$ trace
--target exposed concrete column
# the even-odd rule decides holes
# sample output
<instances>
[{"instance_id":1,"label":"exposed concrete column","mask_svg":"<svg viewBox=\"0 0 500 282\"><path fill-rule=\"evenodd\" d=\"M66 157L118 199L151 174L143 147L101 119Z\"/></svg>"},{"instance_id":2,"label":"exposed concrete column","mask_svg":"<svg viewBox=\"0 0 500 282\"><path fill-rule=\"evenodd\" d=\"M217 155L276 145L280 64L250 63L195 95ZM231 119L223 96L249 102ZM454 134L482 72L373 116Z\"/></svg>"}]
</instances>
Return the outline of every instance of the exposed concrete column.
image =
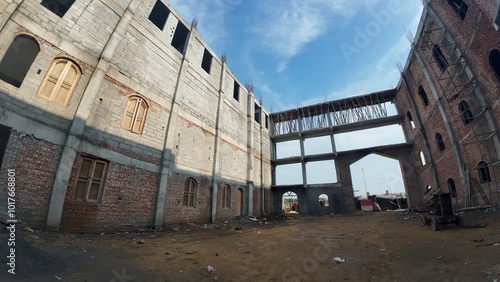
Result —
<instances>
[{"instance_id":1,"label":"exposed concrete column","mask_svg":"<svg viewBox=\"0 0 500 282\"><path fill-rule=\"evenodd\" d=\"M214 223L216 219L217 206L218 194L219 164L218 160L220 143L220 136L221 132L220 127L221 126L220 119L221 112L225 94L223 88L225 84L226 70L227 66L225 60L223 60L219 86L219 93L217 110L216 115L215 132L214 147L213 158L212 181L212 193L211 212L210 219L211 223Z\"/></svg>"},{"instance_id":2,"label":"exposed concrete column","mask_svg":"<svg viewBox=\"0 0 500 282\"><path fill-rule=\"evenodd\" d=\"M266 117L264 114L264 120L262 120L263 112L263 106L261 103L261 120L259 134L260 132L260 181L261 197L260 199L261 205L260 211L262 216L265 212L265 207L264 203L265 195L264 188L265 190L264 183L264 173L263 175L264 168L263 141L262 143L263 137L263 132L264 128L261 124L266 122L265 117Z\"/></svg>"},{"instance_id":3,"label":"exposed concrete column","mask_svg":"<svg viewBox=\"0 0 500 282\"><path fill-rule=\"evenodd\" d=\"M108 61L112 58L118 44L125 33L126 29L129 24L140 1L141 0L132 0L115 28L106 45L87 85L71 125L63 150L56 174L49 204L47 219L47 229L58 230L60 226L66 192L71 172L78 149L81 142L80 138L84 131L86 122L90 114L91 108L103 79L109 67Z\"/></svg>"},{"instance_id":4,"label":"exposed concrete column","mask_svg":"<svg viewBox=\"0 0 500 282\"><path fill-rule=\"evenodd\" d=\"M178 101L181 94L185 86L184 80L189 66L189 62L190 42L194 40L196 36L196 28L192 26L186 41L180 68L177 78L175 90L173 94L167 123L160 167L160 176L158 184L155 209L154 222L155 228L159 228L163 225L166 194L168 183L168 179L170 172L175 160L171 148L174 148L173 141L174 143L177 124L179 108Z\"/></svg>"},{"instance_id":5,"label":"exposed concrete column","mask_svg":"<svg viewBox=\"0 0 500 282\"><path fill-rule=\"evenodd\" d=\"M23 0L12 0L7 6L0 14L0 32L2 32L5 26L9 20L18 9L20 5L25 1ZM9 0L6 1L9 2Z\"/></svg>"},{"instance_id":6,"label":"exposed concrete column","mask_svg":"<svg viewBox=\"0 0 500 282\"><path fill-rule=\"evenodd\" d=\"M302 135L303 130L302 123L302 119L300 115L298 115L299 138L300 147L301 159L301 166L303 183L303 187L306 188L307 188L307 172L305 158L304 159L305 156L304 139Z\"/></svg>"},{"instance_id":7,"label":"exposed concrete column","mask_svg":"<svg viewBox=\"0 0 500 282\"><path fill-rule=\"evenodd\" d=\"M249 89L247 99L247 189L248 195L247 199L248 215L253 215L253 188L254 186L252 174L253 166L253 117L252 113L254 113L254 100L253 89Z\"/></svg>"},{"instance_id":8,"label":"exposed concrete column","mask_svg":"<svg viewBox=\"0 0 500 282\"><path fill-rule=\"evenodd\" d=\"M334 126L333 122L331 119L331 115L329 111L328 111L327 115L328 119L328 123L330 128L332 129L330 134L330 138L332 150L332 153L336 156L337 156L336 143L335 143L333 126ZM339 165L336 159L337 158L333 159L335 168L337 182L340 182L340 170Z\"/></svg>"}]
</instances>

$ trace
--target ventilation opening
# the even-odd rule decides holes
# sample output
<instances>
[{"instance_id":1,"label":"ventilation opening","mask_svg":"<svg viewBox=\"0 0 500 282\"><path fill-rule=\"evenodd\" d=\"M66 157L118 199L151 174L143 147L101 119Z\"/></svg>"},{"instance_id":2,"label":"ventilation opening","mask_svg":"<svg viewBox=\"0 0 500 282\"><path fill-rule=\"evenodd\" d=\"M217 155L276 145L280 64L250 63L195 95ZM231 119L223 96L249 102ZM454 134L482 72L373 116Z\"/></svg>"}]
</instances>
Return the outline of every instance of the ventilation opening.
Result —
<instances>
[{"instance_id":1,"label":"ventilation opening","mask_svg":"<svg viewBox=\"0 0 500 282\"><path fill-rule=\"evenodd\" d=\"M421 165L423 166L427 165L426 164L425 154L421 151L419 151L420 161L421 159Z\"/></svg>"},{"instance_id":2,"label":"ventilation opening","mask_svg":"<svg viewBox=\"0 0 500 282\"><path fill-rule=\"evenodd\" d=\"M467 102L465 101L461 101L459 105L459 108L460 114L465 125L466 125L473 121L474 118L469 106Z\"/></svg>"},{"instance_id":3,"label":"ventilation opening","mask_svg":"<svg viewBox=\"0 0 500 282\"><path fill-rule=\"evenodd\" d=\"M441 134L439 133L437 133L435 137L436 139L437 145L440 151L446 150L445 149L445 145Z\"/></svg>"},{"instance_id":4,"label":"ventilation opening","mask_svg":"<svg viewBox=\"0 0 500 282\"><path fill-rule=\"evenodd\" d=\"M409 120L410 126L412 130L415 129L415 124L412 118L412 116L410 112L407 112L407 116Z\"/></svg>"},{"instance_id":5,"label":"ventilation opening","mask_svg":"<svg viewBox=\"0 0 500 282\"><path fill-rule=\"evenodd\" d=\"M73 4L76 0L42 0L41 5L43 6L58 16L62 18L69 9Z\"/></svg>"},{"instance_id":6,"label":"ventilation opening","mask_svg":"<svg viewBox=\"0 0 500 282\"><path fill-rule=\"evenodd\" d=\"M187 27L179 21L176 28L171 44L173 47L181 53L185 52L184 51L185 46L187 38L189 31Z\"/></svg>"},{"instance_id":7,"label":"ventilation opening","mask_svg":"<svg viewBox=\"0 0 500 282\"><path fill-rule=\"evenodd\" d=\"M151 22L157 26L162 31L164 27L167 19L170 12L168 8L159 0L157 0L148 18Z\"/></svg>"},{"instance_id":8,"label":"ventilation opening","mask_svg":"<svg viewBox=\"0 0 500 282\"><path fill-rule=\"evenodd\" d=\"M212 56L208 50L206 49L205 48L203 56L202 61L201 67L209 74L210 74L212 60Z\"/></svg>"}]
</instances>

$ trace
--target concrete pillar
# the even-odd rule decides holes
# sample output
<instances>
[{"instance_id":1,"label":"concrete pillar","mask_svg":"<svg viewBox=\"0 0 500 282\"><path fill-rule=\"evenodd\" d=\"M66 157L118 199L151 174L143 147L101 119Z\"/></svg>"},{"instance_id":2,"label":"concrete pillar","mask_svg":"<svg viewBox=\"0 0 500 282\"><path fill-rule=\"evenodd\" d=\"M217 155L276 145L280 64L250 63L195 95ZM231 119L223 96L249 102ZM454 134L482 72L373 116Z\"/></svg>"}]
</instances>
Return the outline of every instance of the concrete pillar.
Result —
<instances>
[{"instance_id":1,"label":"concrete pillar","mask_svg":"<svg viewBox=\"0 0 500 282\"><path fill-rule=\"evenodd\" d=\"M66 142L64 146L56 174L48 209L47 220L47 229L54 230L58 230L60 226L66 192L74 161L81 141L79 137L83 134L86 122L90 114L91 107L98 92L99 87L109 66L108 62L112 57L119 42L124 35L127 27L133 17L133 14L141 0L133 0L128 6L109 39L101 55L99 62L94 70L85 90L71 125Z\"/></svg>"},{"instance_id":2,"label":"concrete pillar","mask_svg":"<svg viewBox=\"0 0 500 282\"><path fill-rule=\"evenodd\" d=\"M303 183L303 187L306 188L307 188L308 183L307 182L307 174L306 163L304 158L305 156L304 139L302 136L303 129L302 124L302 119L300 115L298 115L299 135L300 150L301 156L301 167Z\"/></svg>"},{"instance_id":3,"label":"concrete pillar","mask_svg":"<svg viewBox=\"0 0 500 282\"><path fill-rule=\"evenodd\" d=\"M193 41L196 36L196 27L192 27L187 39L179 72L177 78L175 90L173 94L172 101L170 107L170 113L168 118L163 147L160 169L160 176L158 184L154 216L154 224L155 228L161 228L163 224L166 193L171 166L174 164L174 156L171 151L171 148L174 148L174 143L178 117L179 106L177 102L185 85L184 80L189 66L189 62L190 42Z\"/></svg>"},{"instance_id":4,"label":"concrete pillar","mask_svg":"<svg viewBox=\"0 0 500 282\"><path fill-rule=\"evenodd\" d=\"M252 173L253 169L253 124L254 115L253 117L254 110L254 106L255 102L254 101L253 89L248 89L247 104L247 191L248 195L247 200L248 215L253 215L253 177Z\"/></svg>"},{"instance_id":5,"label":"concrete pillar","mask_svg":"<svg viewBox=\"0 0 500 282\"><path fill-rule=\"evenodd\" d=\"M220 127L221 127L220 118L222 107L224 100L225 95L223 88L225 84L226 70L227 65L225 61L222 62L222 67L219 86L219 93L217 110L216 115L215 131L214 146L213 158L212 181L212 192L211 199L212 197L211 208L210 220L213 224L216 219L217 208L218 192L218 184L219 164L218 160L220 144L220 136L221 132Z\"/></svg>"}]
</instances>

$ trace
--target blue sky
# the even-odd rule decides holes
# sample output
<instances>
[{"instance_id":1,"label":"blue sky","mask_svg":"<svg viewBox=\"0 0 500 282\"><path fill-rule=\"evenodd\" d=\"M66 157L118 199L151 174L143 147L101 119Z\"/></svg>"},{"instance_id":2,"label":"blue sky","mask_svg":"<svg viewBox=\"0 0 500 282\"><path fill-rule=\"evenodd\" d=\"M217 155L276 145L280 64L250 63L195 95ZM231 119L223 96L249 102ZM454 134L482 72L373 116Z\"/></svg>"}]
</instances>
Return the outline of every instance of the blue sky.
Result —
<instances>
[{"instance_id":1,"label":"blue sky","mask_svg":"<svg viewBox=\"0 0 500 282\"><path fill-rule=\"evenodd\" d=\"M400 76L396 63L405 64L410 46L404 30L416 31L422 10L422 2L417 0L224 0L169 0L172 6L189 24L194 16L198 17L198 32L218 57L225 51L229 68L243 84L252 80L256 98L261 99L267 112L276 112L316 103L369 93L396 87ZM398 171L370 172L369 166L373 167L376 161L370 160L366 165L362 164L366 179L376 194L383 188L382 182L395 186ZM388 128L382 135L388 137L381 143L400 143L402 134ZM353 176L353 184L357 190L359 178ZM382 179L370 179L385 174L390 175ZM353 143L349 139L340 142ZM353 135L354 140L361 139ZM356 166L352 170L361 170ZM359 177L359 172L352 172Z\"/></svg>"}]
</instances>

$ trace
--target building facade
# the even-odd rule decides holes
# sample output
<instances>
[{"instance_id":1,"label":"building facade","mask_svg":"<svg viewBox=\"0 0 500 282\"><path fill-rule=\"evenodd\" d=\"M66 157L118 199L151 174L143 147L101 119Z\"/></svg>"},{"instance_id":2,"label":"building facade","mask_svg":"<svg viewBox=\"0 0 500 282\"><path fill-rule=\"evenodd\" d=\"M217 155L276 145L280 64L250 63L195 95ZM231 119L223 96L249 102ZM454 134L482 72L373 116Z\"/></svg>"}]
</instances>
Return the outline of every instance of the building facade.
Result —
<instances>
[{"instance_id":1,"label":"building facade","mask_svg":"<svg viewBox=\"0 0 500 282\"><path fill-rule=\"evenodd\" d=\"M21 221L34 227L79 231L144 226L160 227L169 223L216 220L241 215L260 214L270 209L270 170L268 126L268 115L260 102L256 101L251 87L244 87L226 66L225 58L219 59L191 26L178 16L165 0L40 1L26 0L0 0L0 141L1 181L7 184L8 172L15 171L16 216ZM3 188L0 192L1 218L7 218L7 190Z\"/></svg>"},{"instance_id":2,"label":"building facade","mask_svg":"<svg viewBox=\"0 0 500 282\"><path fill-rule=\"evenodd\" d=\"M398 93L396 104L400 114L406 115L403 127L407 140L414 144L411 154L414 161L417 177L417 194L422 195L427 191L446 193L451 193L453 206L458 209L479 206L498 206L499 202L500 144L498 133L500 118L499 106L500 82L500 30L499 0L450 0L446 1L428 0L424 3L424 9L408 60L402 71L402 77L397 89Z\"/></svg>"}]
</instances>

